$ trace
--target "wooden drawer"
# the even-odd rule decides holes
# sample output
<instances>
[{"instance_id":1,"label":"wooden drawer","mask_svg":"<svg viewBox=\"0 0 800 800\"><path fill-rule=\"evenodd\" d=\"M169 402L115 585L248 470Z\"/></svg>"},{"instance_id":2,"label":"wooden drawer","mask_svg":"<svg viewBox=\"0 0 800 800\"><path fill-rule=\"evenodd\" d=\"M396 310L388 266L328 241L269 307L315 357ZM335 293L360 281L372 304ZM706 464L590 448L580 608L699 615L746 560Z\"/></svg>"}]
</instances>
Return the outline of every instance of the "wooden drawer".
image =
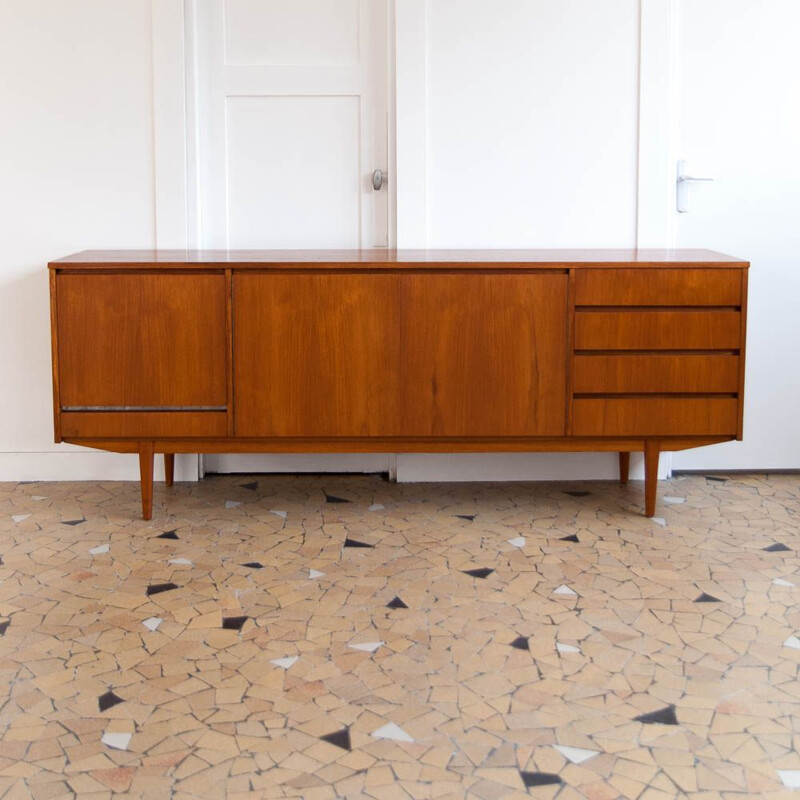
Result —
<instances>
[{"instance_id":1,"label":"wooden drawer","mask_svg":"<svg viewBox=\"0 0 800 800\"><path fill-rule=\"evenodd\" d=\"M649 306L740 306L742 301L742 271L737 269L662 269L658 268L608 269L599 268L577 270L575 282L575 303L579 306L607 305L612 306L642 305Z\"/></svg>"},{"instance_id":2,"label":"wooden drawer","mask_svg":"<svg viewBox=\"0 0 800 800\"><path fill-rule=\"evenodd\" d=\"M677 350L686 349L709 350L734 350L740 347L740 313L735 311L690 310L670 311L634 310L595 311L576 311L575 320L575 350Z\"/></svg>"},{"instance_id":3,"label":"wooden drawer","mask_svg":"<svg viewBox=\"0 0 800 800\"><path fill-rule=\"evenodd\" d=\"M573 406L573 436L733 436L737 434L738 404L737 398L575 398Z\"/></svg>"},{"instance_id":4,"label":"wooden drawer","mask_svg":"<svg viewBox=\"0 0 800 800\"><path fill-rule=\"evenodd\" d=\"M623 393L737 393L739 385L739 357L734 355L667 355L649 354L645 355L629 354L601 355L576 355L574 363L573 391L577 394L602 393L616 394Z\"/></svg>"},{"instance_id":5,"label":"wooden drawer","mask_svg":"<svg viewBox=\"0 0 800 800\"><path fill-rule=\"evenodd\" d=\"M121 412L62 412L61 417L61 436L72 438L190 438L223 437L227 435L227 414L223 412L194 412L172 411L146 412L125 411Z\"/></svg>"}]
</instances>

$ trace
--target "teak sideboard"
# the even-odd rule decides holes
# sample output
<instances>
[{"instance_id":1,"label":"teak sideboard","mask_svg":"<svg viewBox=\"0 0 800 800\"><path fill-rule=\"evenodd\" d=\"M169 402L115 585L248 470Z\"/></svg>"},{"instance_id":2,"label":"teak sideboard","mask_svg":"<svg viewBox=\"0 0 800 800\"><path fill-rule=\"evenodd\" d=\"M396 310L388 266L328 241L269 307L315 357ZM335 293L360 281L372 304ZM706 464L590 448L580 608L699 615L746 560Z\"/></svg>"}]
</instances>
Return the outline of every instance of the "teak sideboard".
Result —
<instances>
[{"instance_id":1,"label":"teak sideboard","mask_svg":"<svg viewBox=\"0 0 800 800\"><path fill-rule=\"evenodd\" d=\"M554 251L160 251L88 251L50 262L55 440L140 456L143 518L152 516L154 453L164 453L167 484L171 486L175 452L409 452L618 451L621 480L627 483L630 452L645 452L645 514L655 515L658 453L742 439L747 280L749 263L707 250Z\"/></svg>"}]
</instances>

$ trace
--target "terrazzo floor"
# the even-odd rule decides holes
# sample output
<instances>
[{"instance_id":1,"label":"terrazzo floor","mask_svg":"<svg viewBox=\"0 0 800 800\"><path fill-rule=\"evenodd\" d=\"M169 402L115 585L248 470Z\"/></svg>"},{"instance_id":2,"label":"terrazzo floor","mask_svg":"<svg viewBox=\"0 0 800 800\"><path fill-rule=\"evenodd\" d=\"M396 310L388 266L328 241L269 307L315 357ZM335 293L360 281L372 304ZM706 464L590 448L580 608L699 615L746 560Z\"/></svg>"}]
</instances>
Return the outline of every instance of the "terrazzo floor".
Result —
<instances>
[{"instance_id":1,"label":"terrazzo floor","mask_svg":"<svg viewBox=\"0 0 800 800\"><path fill-rule=\"evenodd\" d=\"M138 485L131 483L0 483L0 798L274 798L581 798L800 798L800 655L800 476L683 476L660 484L657 519L641 517L641 484L391 484L376 476L321 476L226 476L167 489L157 485L153 521L140 521Z\"/></svg>"}]
</instances>

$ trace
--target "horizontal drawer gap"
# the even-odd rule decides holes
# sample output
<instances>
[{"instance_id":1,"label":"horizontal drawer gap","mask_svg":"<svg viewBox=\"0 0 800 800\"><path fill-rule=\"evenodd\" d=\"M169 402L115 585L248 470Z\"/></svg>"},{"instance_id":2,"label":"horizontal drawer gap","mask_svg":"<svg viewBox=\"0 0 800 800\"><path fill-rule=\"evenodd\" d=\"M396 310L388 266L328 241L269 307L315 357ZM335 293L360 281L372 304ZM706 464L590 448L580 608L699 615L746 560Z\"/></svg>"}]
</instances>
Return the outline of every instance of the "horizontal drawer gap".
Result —
<instances>
[{"instance_id":1,"label":"horizontal drawer gap","mask_svg":"<svg viewBox=\"0 0 800 800\"><path fill-rule=\"evenodd\" d=\"M62 406L62 412L227 412L227 406Z\"/></svg>"},{"instance_id":2,"label":"horizontal drawer gap","mask_svg":"<svg viewBox=\"0 0 800 800\"><path fill-rule=\"evenodd\" d=\"M695 399L718 398L735 398L739 395L735 393L684 393L655 392L649 393L638 392L634 393L577 393L572 396L576 399Z\"/></svg>"},{"instance_id":3,"label":"horizontal drawer gap","mask_svg":"<svg viewBox=\"0 0 800 800\"><path fill-rule=\"evenodd\" d=\"M592 350L577 349L573 352L577 356L638 356L647 355L660 356L664 355L711 356L728 355L735 356L739 356L739 350L729 349L712 350L706 349L700 349L696 350L688 349L632 349L618 350L614 349L602 350Z\"/></svg>"},{"instance_id":4,"label":"horizontal drawer gap","mask_svg":"<svg viewBox=\"0 0 800 800\"><path fill-rule=\"evenodd\" d=\"M672 305L612 305L594 306L576 305L575 310L582 313L625 312L640 312L645 311L662 312L666 311L675 312L704 312L727 311L741 312L741 306L708 305L700 306Z\"/></svg>"}]
</instances>

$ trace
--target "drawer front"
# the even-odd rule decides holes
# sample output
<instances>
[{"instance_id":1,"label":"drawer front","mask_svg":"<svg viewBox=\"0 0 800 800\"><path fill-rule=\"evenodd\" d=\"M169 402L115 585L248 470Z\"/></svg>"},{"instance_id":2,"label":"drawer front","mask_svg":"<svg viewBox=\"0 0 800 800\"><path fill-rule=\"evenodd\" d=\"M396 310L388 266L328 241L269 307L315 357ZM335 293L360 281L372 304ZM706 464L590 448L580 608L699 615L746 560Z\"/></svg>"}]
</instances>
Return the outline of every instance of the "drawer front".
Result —
<instances>
[{"instance_id":1,"label":"drawer front","mask_svg":"<svg viewBox=\"0 0 800 800\"><path fill-rule=\"evenodd\" d=\"M147 412L123 411L121 412L62 412L61 417L61 435L66 438L198 438L223 437L227 435L227 414L223 412L193 412L177 411Z\"/></svg>"},{"instance_id":2,"label":"drawer front","mask_svg":"<svg viewBox=\"0 0 800 800\"><path fill-rule=\"evenodd\" d=\"M574 366L573 389L576 394L669 393L737 393L739 383L739 357L735 355L667 355L653 354L641 355L632 353L609 355L580 355L575 357Z\"/></svg>"},{"instance_id":3,"label":"drawer front","mask_svg":"<svg viewBox=\"0 0 800 800\"><path fill-rule=\"evenodd\" d=\"M737 434L738 402L737 398L575 398L573 408L573 435L578 436L733 436Z\"/></svg>"},{"instance_id":4,"label":"drawer front","mask_svg":"<svg viewBox=\"0 0 800 800\"><path fill-rule=\"evenodd\" d=\"M629 305L662 306L740 306L742 301L742 271L737 269L661 269L657 268L609 269L578 269L575 284L575 301L577 306L625 306Z\"/></svg>"},{"instance_id":5,"label":"drawer front","mask_svg":"<svg viewBox=\"0 0 800 800\"><path fill-rule=\"evenodd\" d=\"M740 345L740 313L736 311L686 310L662 311L640 310L616 310L612 311L577 311L575 315L575 350L582 350L737 350Z\"/></svg>"}]
</instances>

